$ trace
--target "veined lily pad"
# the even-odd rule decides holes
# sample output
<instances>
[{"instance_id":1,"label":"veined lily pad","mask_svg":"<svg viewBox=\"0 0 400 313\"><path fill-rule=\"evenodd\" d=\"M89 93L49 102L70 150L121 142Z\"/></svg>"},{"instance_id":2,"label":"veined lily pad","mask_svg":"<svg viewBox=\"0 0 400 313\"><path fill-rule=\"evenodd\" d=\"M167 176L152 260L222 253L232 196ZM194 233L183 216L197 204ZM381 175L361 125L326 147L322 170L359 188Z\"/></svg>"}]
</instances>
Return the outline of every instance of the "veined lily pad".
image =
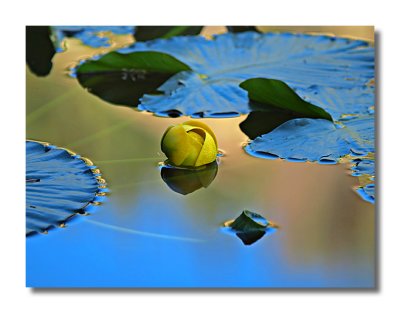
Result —
<instances>
[{"instance_id":1,"label":"veined lily pad","mask_svg":"<svg viewBox=\"0 0 400 313\"><path fill-rule=\"evenodd\" d=\"M297 94L291 90L287 91L283 82L278 82L283 88L270 87L270 83L276 81L264 78L248 79L239 85L248 91L249 101L251 112L247 118L240 125L241 130L251 139L253 139L269 132L278 126L289 120L302 117L309 118L319 118L332 119L336 121L341 120L349 120L360 115L366 115L373 114L374 100L374 88L371 86L355 87L350 89L345 89L337 90L333 88L321 87L315 85L310 87L305 90L297 89Z\"/></svg>"},{"instance_id":2,"label":"veined lily pad","mask_svg":"<svg viewBox=\"0 0 400 313\"><path fill-rule=\"evenodd\" d=\"M250 154L258 157L271 158L282 158L291 161L317 161L321 163L335 163L343 156L354 153L360 155L365 155L370 152L374 152L374 117L367 115L347 121L343 121L339 124L334 124L329 121L321 119L313 119L301 118L288 121L267 134L258 137L247 145L244 149Z\"/></svg>"},{"instance_id":3,"label":"veined lily pad","mask_svg":"<svg viewBox=\"0 0 400 313\"><path fill-rule=\"evenodd\" d=\"M354 176L366 175L374 176L374 160L365 156L374 152L374 88L370 86L364 86L338 90L330 87L312 86L304 90L300 89L296 90L305 94L301 99L292 91L284 93L286 86L281 82L275 87L275 81L262 78L248 79L240 85L249 92L250 105L253 110L245 121L241 123L240 128L253 140L244 149L253 156L270 159L280 158L292 161L316 161L329 164L338 162L340 158L349 155L355 164L352 168ZM366 201L373 202L374 183L366 187L364 178L363 182L357 191ZM308 117L317 118L320 111L330 113L335 123L320 119L309 119ZM320 114L320 118L326 118L324 114ZM323 107L325 111L317 106Z\"/></svg>"},{"instance_id":4,"label":"veined lily pad","mask_svg":"<svg viewBox=\"0 0 400 313\"><path fill-rule=\"evenodd\" d=\"M100 200L106 190L104 185L105 181L101 178L99 170L94 167L89 160L83 158L67 150L51 145L34 141L26 141L26 235L45 232L51 228L62 225L69 219L77 214L84 214L89 205Z\"/></svg>"},{"instance_id":5,"label":"veined lily pad","mask_svg":"<svg viewBox=\"0 0 400 313\"><path fill-rule=\"evenodd\" d=\"M374 49L365 41L331 37L299 34L277 34L273 33L261 34L254 32L235 33L229 33L216 36L211 41L199 36L183 36L136 43L130 47L119 50L119 54L129 54L139 51L157 51L171 55L191 68L191 71L184 71L175 75L158 88L161 94L145 95L141 98L139 108L163 116L167 115L171 112L196 117L210 117L233 116L250 112L246 91L239 87L240 83L249 78L262 77L284 81L293 89L306 90L313 86L333 88L341 98L341 91L366 84L374 75Z\"/></svg>"},{"instance_id":6,"label":"veined lily pad","mask_svg":"<svg viewBox=\"0 0 400 313\"><path fill-rule=\"evenodd\" d=\"M367 115L365 116L358 116L348 120L340 120L337 124L321 119L309 119L303 118L290 120L268 133L256 138L245 147L246 152L253 156L270 159L281 158L291 161L299 162L306 161L316 161L323 164L333 164L338 162L340 158L348 155L357 156L364 156L374 152L374 115ZM353 170L356 176L365 174L369 175L373 175L374 171L373 159L368 161L357 162ZM366 200L373 203L374 201L374 186L372 182L369 186L362 186L358 189L358 193Z\"/></svg>"}]
</instances>

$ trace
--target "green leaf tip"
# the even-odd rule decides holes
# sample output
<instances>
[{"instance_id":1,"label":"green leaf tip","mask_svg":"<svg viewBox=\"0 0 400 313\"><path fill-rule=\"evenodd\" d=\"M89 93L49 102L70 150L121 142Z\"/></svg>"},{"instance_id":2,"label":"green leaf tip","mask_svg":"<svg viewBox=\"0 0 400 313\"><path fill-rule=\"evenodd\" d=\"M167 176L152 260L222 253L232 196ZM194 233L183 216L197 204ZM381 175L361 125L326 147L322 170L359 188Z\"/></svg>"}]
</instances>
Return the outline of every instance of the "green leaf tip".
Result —
<instances>
[{"instance_id":1,"label":"green leaf tip","mask_svg":"<svg viewBox=\"0 0 400 313\"><path fill-rule=\"evenodd\" d=\"M244 210L239 217L234 220L229 220L222 225L232 232L246 245L250 245L254 243L264 236L267 233L271 232L274 228L278 228L277 225L269 221L259 214L246 210Z\"/></svg>"},{"instance_id":2,"label":"green leaf tip","mask_svg":"<svg viewBox=\"0 0 400 313\"><path fill-rule=\"evenodd\" d=\"M271 109L283 110L292 114L293 114L293 118L299 117L318 118L333 121L331 115L323 109L304 100L291 88L284 82L276 79L260 78L252 78L242 82L239 86L248 92L248 96L251 102L255 102L257 110L261 111Z\"/></svg>"},{"instance_id":3,"label":"green leaf tip","mask_svg":"<svg viewBox=\"0 0 400 313\"><path fill-rule=\"evenodd\" d=\"M246 210L244 210L238 218L237 218L229 225L233 230L243 232L255 231L264 230L268 227L269 223L269 221L267 220L262 216L256 213Z\"/></svg>"},{"instance_id":4,"label":"green leaf tip","mask_svg":"<svg viewBox=\"0 0 400 313\"><path fill-rule=\"evenodd\" d=\"M181 71L190 71L191 69L189 66L172 56L166 53L154 51L139 51L128 53L122 53L115 51L113 51L102 56L96 60L89 60L78 67L77 72L79 74L83 74L101 72L112 72L124 70L135 71L142 71L156 73L164 73L175 74Z\"/></svg>"}]
</instances>

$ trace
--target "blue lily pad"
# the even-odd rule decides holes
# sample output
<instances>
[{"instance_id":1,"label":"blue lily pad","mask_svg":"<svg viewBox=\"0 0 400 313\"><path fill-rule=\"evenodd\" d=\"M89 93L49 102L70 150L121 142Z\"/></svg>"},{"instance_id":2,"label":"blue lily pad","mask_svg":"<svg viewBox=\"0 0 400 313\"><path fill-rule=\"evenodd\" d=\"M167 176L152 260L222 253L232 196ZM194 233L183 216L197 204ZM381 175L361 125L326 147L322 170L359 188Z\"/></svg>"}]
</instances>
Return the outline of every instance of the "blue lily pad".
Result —
<instances>
[{"instance_id":1,"label":"blue lily pad","mask_svg":"<svg viewBox=\"0 0 400 313\"><path fill-rule=\"evenodd\" d=\"M124 54L140 51L156 51L170 54L190 67L194 71L177 73L159 88L161 95L144 95L138 108L163 116L172 111L195 117L207 117L232 116L250 112L246 91L239 87L240 82L250 78L263 77L284 81L301 96L312 96L315 103L319 98L315 96L315 91L325 94L329 91L331 98L342 98L355 86L362 87L374 77L374 49L368 42L334 37L299 34L285 34L247 32L235 34L229 33L217 36L212 41L201 37L176 37L136 43L130 47L121 49L119 53ZM319 91L321 87L330 88Z\"/></svg>"},{"instance_id":2,"label":"blue lily pad","mask_svg":"<svg viewBox=\"0 0 400 313\"><path fill-rule=\"evenodd\" d=\"M104 182L101 178L99 172L86 160L64 149L55 146L33 141L26 141L26 234L30 235L44 232L51 228L64 224L67 220L77 214L84 214L88 206L94 202L100 200L102 194L105 190L103 186Z\"/></svg>"},{"instance_id":3,"label":"blue lily pad","mask_svg":"<svg viewBox=\"0 0 400 313\"><path fill-rule=\"evenodd\" d=\"M374 112L373 111L375 94L375 88L372 86L363 85L359 86L356 85L349 89L344 88L342 89L337 89L330 87L325 87L314 85L306 89L298 89L297 92L299 96L313 104L324 109L329 113L335 121L342 120L349 120L360 115L368 115Z\"/></svg>"},{"instance_id":4,"label":"blue lily pad","mask_svg":"<svg viewBox=\"0 0 400 313\"><path fill-rule=\"evenodd\" d=\"M292 161L317 161L321 163L336 163L342 157L349 154L354 153L358 155L365 155L369 152L374 152L374 116L368 116L358 117L348 121L344 121L340 124L333 124L332 122L322 119L317 119L299 118L288 121L267 134L258 137L248 144L245 149L248 153L257 157L268 158L280 158Z\"/></svg>"},{"instance_id":5,"label":"blue lily pad","mask_svg":"<svg viewBox=\"0 0 400 313\"><path fill-rule=\"evenodd\" d=\"M352 168L352 172L353 170L352 176L370 175L373 180L373 178L375 171L375 162L373 159L367 158L365 159L357 159L353 160L354 165Z\"/></svg>"},{"instance_id":6,"label":"blue lily pad","mask_svg":"<svg viewBox=\"0 0 400 313\"><path fill-rule=\"evenodd\" d=\"M110 46L109 38L103 36L99 36L99 32L111 32L115 34L133 34L134 30L134 26L53 26L58 43L59 42L60 44L65 37L73 37L81 40L83 44L96 48L102 47L106 47ZM62 47L60 45L56 48L58 52L63 51Z\"/></svg>"},{"instance_id":7,"label":"blue lily pad","mask_svg":"<svg viewBox=\"0 0 400 313\"><path fill-rule=\"evenodd\" d=\"M375 184L369 184L363 187L359 187L357 190L357 193L366 201L373 203L375 202Z\"/></svg>"},{"instance_id":8,"label":"blue lily pad","mask_svg":"<svg viewBox=\"0 0 400 313\"><path fill-rule=\"evenodd\" d=\"M351 169L352 171L352 176L362 177L362 185L357 188L356 191L364 200L374 204L375 198L375 161L372 155L366 155L368 156L352 159L353 166Z\"/></svg>"},{"instance_id":9,"label":"blue lily pad","mask_svg":"<svg viewBox=\"0 0 400 313\"><path fill-rule=\"evenodd\" d=\"M373 180L374 170L374 160L367 158L368 153L374 153L374 115L363 115L361 116L354 116L350 119L339 120L335 125L329 121L321 119L311 119L301 118L288 121L268 133L258 137L252 141L245 147L245 151L251 155L262 158L271 159L281 158L290 161L298 162L311 161L316 161L323 164L334 164L338 162L340 158L349 155L355 158L353 161L354 167L352 168L354 176L369 175ZM361 186L356 190L363 199L372 203L374 202L374 184L372 183L366 186ZM365 159L359 159L359 157L366 157Z\"/></svg>"}]
</instances>

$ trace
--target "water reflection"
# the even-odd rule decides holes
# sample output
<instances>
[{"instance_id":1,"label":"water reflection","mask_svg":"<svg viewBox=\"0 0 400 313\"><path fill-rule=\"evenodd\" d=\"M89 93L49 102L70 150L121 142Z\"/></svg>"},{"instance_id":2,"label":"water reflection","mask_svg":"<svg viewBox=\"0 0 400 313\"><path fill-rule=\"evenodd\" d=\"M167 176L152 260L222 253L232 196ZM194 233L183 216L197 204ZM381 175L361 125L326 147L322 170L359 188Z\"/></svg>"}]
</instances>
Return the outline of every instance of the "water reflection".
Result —
<instances>
[{"instance_id":1,"label":"water reflection","mask_svg":"<svg viewBox=\"0 0 400 313\"><path fill-rule=\"evenodd\" d=\"M161 172L161 176L163 180L168 186L172 190L183 195L186 195L195 191L201 188L206 188L212 183L216 176L218 171L217 161L203 166L199 169L196 168L192 169L180 168L165 166L162 167Z\"/></svg>"}]
</instances>

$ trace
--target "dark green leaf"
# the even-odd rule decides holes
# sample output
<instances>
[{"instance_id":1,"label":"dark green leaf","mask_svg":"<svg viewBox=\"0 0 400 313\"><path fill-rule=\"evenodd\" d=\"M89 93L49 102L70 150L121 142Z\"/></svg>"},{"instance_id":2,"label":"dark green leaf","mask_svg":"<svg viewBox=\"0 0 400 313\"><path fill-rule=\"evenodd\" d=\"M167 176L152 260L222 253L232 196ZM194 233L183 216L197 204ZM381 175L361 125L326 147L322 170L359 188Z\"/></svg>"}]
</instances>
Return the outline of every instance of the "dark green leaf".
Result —
<instances>
[{"instance_id":1,"label":"dark green leaf","mask_svg":"<svg viewBox=\"0 0 400 313\"><path fill-rule=\"evenodd\" d=\"M154 39L159 38L169 38L175 36L192 35L196 35L200 33L203 27L204 26L136 26L135 37L136 41L145 41Z\"/></svg>"},{"instance_id":2,"label":"dark green leaf","mask_svg":"<svg viewBox=\"0 0 400 313\"><path fill-rule=\"evenodd\" d=\"M232 229L236 231L245 232L261 230L265 230L267 227L269 223L265 218L258 214L247 210L244 210L238 218L237 218L229 225Z\"/></svg>"},{"instance_id":3,"label":"dark green leaf","mask_svg":"<svg viewBox=\"0 0 400 313\"><path fill-rule=\"evenodd\" d=\"M227 227L240 238L245 245L251 245L273 229L277 228L277 225L271 223L259 214L246 210L244 210L239 217L232 221L232 220L225 222L223 226Z\"/></svg>"},{"instance_id":4,"label":"dark green leaf","mask_svg":"<svg viewBox=\"0 0 400 313\"><path fill-rule=\"evenodd\" d=\"M264 107L267 109L280 109L293 114L293 118L297 117L320 118L330 120L332 120L331 115L321 108L303 100L302 98L298 96L294 90L290 88L287 84L279 80L263 78L253 78L242 82L239 86L247 91L250 101L255 102L261 111Z\"/></svg>"},{"instance_id":5,"label":"dark green leaf","mask_svg":"<svg viewBox=\"0 0 400 313\"><path fill-rule=\"evenodd\" d=\"M253 31L258 32L258 31L255 26L227 26L228 31L232 33L237 33L249 31Z\"/></svg>"},{"instance_id":6,"label":"dark green leaf","mask_svg":"<svg viewBox=\"0 0 400 313\"><path fill-rule=\"evenodd\" d=\"M138 52L127 54L112 52L103 56L98 60L92 60L85 63L77 69L77 76L80 84L86 88L92 93L109 102L131 106L137 106L141 97L145 94L157 94L157 88L172 76L178 72L190 70L188 66L171 56L164 53L150 51L146 52Z\"/></svg>"},{"instance_id":7,"label":"dark green leaf","mask_svg":"<svg viewBox=\"0 0 400 313\"><path fill-rule=\"evenodd\" d=\"M26 26L26 61L28 66L31 71L38 76L45 76L49 74L51 70L52 66L52 59L56 51L52 41L50 40L51 31L49 26Z\"/></svg>"}]
</instances>

